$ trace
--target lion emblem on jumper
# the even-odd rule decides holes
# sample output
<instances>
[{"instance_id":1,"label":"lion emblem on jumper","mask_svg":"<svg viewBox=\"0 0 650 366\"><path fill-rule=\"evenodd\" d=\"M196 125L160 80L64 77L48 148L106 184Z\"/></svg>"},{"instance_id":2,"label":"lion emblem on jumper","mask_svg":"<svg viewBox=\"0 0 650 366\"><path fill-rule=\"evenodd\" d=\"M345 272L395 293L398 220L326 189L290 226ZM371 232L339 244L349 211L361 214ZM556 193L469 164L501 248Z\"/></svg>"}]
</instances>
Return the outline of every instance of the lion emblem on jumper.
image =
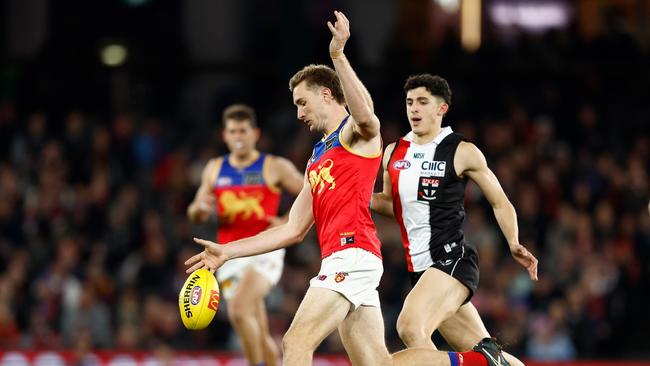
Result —
<instances>
[{"instance_id":1,"label":"lion emblem on jumper","mask_svg":"<svg viewBox=\"0 0 650 366\"><path fill-rule=\"evenodd\" d=\"M223 208L223 211L220 216L223 216L229 223L233 222L239 213L244 220L248 219L254 214L258 219L262 219L266 216L261 204L263 196L260 192L255 192L250 195L244 192L239 192L239 196L236 192L228 191L222 194L219 201Z\"/></svg>"},{"instance_id":2,"label":"lion emblem on jumper","mask_svg":"<svg viewBox=\"0 0 650 366\"><path fill-rule=\"evenodd\" d=\"M331 174L331 170L334 164L334 162L330 159L325 160L325 161L318 165L318 173L314 170L310 171L309 178L310 184L312 188L312 192L316 192L315 191L318 186L318 195L322 192L325 186L325 183L329 184L329 190L333 190L336 185L334 177Z\"/></svg>"}]
</instances>

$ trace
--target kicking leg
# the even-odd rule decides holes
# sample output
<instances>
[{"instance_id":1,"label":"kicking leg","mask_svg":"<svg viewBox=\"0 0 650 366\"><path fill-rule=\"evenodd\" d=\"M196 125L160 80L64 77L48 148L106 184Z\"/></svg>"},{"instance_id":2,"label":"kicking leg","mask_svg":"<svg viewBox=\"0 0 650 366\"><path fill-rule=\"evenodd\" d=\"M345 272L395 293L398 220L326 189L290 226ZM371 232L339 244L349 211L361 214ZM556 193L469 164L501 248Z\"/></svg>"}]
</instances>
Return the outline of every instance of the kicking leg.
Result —
<instances>
[{"instance_id":1,"label":"kicking leg","mask_svg":"<svg viewBox=\"0 0 650 366\"><path fill-rule=\"evenodd\" d=\"M353 366L419 366L446 366L451 365L450 353L435 350L428 347L413 348L390 355L386 347L384 337L384 326L380 308L372 306L361 306L346 317L339 327L339 332L344 345ZM469 362L465 362L464 366L475 366L480 364L474 362L470 355ZM484 357L474 352L469 352L478 357ZM454 352L451 357L457 357Z\"/></svg>"}]
</instances>

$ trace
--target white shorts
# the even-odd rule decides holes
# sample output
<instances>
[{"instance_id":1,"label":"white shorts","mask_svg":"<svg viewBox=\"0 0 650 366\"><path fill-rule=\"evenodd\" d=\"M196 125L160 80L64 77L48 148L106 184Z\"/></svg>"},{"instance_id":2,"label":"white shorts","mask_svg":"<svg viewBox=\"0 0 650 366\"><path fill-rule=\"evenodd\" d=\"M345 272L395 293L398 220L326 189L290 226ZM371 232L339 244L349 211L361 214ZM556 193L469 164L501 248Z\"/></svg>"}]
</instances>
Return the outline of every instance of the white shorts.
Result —
<instances>
[{"instance_id":1,"label":"white shorts","mask_svg":"<svg viewBox=\"0 0 650 366\"><path fill-rule=\"evenodd\" d=\"M248 268L253 269L264 277L274 286L278 283L283 271L284 258L286 249L282 248L271 252L249 257L236 258L228 261L221 266L217 271L217 277L220 287L220 292L223 298L227 300L231 298L238 286L240 279Z\"/></svg>"},{"instance_id":2,"label":"white shorts","mask_svg":"<svg viewBox=\"0 0 650 366\"><path fill-rule=\"evenodd\" d=\"M383 265L382 260L370 252L360 248L349 248L334 253L322 260L321 268L317 276L310 280L310 287L320 287L329 289L337 292L341 294L353 304L355 309L362 305L369 306L380 307L379 297L377 289L383 272Z\"/></svg>"}]
</instances>

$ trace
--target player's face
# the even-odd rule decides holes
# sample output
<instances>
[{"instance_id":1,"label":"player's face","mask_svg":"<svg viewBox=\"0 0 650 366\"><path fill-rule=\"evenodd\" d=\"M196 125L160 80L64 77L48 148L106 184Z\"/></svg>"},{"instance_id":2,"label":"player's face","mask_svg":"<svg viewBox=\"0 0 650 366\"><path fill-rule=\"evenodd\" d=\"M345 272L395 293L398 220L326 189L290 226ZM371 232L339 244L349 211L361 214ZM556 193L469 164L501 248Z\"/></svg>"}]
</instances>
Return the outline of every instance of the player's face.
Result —
<instances>
[{"instance_id":1,"label":"player's face","mask_svg":"<svg viewBox=\"0 0 650 366\"><path fill-rule=\"evenodd\" d=\"M256 143L259 137L259 130L251 125L250 121L246 120L241 121L229 119L225 121L225 125L223 133L223 138L230 152L237 155L246 155L252 152L255 148Z\"/></svg>"},{"instance_id":2,"label":"player's face","mask_svg":"<svg viewBox=\"0 0 650 366\"><path fill-rule=\"evenodd\" d=\"M446 103L439 98L434 96L424 87L418 87L407 92L406 103L406 110L411 128L416 135L425 134L431 130L435 125L437 117L442 117L447 108Z\"/></svg>"},{"instance_id":3,"label":"player's face","mask_svg":"<svg viewBox=\"0 0 650 366\"><path fill-rule=\"evenodd\" d=\"M326 127L324 124L324 119L322 116L324 107L324 103L319 88L308 87L304 81L294 87L293 92L293 100L297 110L297 118L306 124L310 129L312 131L324 132Z\"/></svg>"}]
</instances>

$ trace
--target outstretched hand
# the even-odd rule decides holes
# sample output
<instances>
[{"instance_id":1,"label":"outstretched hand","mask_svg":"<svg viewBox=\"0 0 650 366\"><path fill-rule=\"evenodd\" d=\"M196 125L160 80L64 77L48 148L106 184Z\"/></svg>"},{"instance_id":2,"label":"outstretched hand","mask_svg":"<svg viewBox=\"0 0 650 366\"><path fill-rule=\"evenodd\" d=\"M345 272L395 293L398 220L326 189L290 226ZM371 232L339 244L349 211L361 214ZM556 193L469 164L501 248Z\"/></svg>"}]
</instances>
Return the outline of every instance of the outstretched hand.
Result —
<instances>
[{"instance_id":1,"label":"outstretched hand","mask_svg":"<svg viewBox=\"0 0 650 366\"><path fill-rule=\"evenodd\" d=\"M535 281L538 280L537 272L537 268L538 262L537 258L530 253L522 244L516 244L510 247L512 256L523 266L527 269L528 272L531 279Z\"/></svg>"},{"instance_id":2,"label":"outstretched hand","mask_svg":"<svg viewBox=\"0 0 650 366\"><path fill-rule=\"evenodd\" d=\"M350 28L349 21L343 13L338 11L333 11L336 17L336 21L333 25L329 20L327 24L332 34L332 39L329 46L329 50L330 54L340 51L344 49L346 43L350 36Z\"/></svg>"},{"instance_id":3,"label":"outstretched hand","mask_svg":"<svg viewBox=\"0 0 650 366\"><path fill-rule=\"evenodd\" d=\"M196 270L201 269L206 269L212 273L217 269L222 266L224 262L228 260L227 256L224 251L222 246L216 243L198 238L194 238L195 242L205 247L201 253L199 253L186 260L184 264L191 267L186 270L186 273L191 273Z\"/></svg>"}]
</instances>

